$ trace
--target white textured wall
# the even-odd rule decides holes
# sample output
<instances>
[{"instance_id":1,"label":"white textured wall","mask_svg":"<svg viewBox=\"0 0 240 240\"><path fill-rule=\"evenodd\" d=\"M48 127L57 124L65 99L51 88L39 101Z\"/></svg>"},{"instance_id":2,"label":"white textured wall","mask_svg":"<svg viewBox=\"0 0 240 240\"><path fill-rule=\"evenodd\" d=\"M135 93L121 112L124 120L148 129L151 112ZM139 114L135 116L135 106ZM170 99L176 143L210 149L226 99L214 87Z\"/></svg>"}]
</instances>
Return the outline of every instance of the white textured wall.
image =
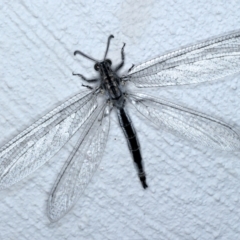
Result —
<instances>
[{"instance_id":1,"label":"white textured wall","mask_svg":"<svg viewBox=\"0 0 240 240\"><path fill-rule=\"evenodd\" d=\"M0 193L0 239L117 239L159 239L163 240L190 239L239 239L240 229L240 153L231 154L210 149L181 140L161 131L158 133L134 112L129 111L139 135L150 188L145 191L141 188L123 135L117 124L116 116L112 113L110 134L102 163L85 193L70 213L58 222L51 225L46 215L46 207L49 192L61 167L68 155L70 148L64 148L58 155L29 177L11 188ZM67 98L82 89L80 79L71 75L72 71L80 72L90 77L95 74L91 63L85 59L73 56L73 50L80 49L96 58L101 58L104 53L106 40L109 34L114 34L115 38L112 42L109 55L115 63L119 61L122 42L126 43L126 70L134 63L139 63L162 53L167 50L174 48L232 30L238 29L240 25L240 2L236 0L224 1L191 0L173 1L156 1L152 0L142 1L131 0L125 1L92 1L71 0L60 1L0 0L0 144L2 145L42 115ZM240 76L221 82L188 86L157 89L155 94L192 107L205 113L218 117L235 126L240 126Z\"/></svg>"}]
</instances>

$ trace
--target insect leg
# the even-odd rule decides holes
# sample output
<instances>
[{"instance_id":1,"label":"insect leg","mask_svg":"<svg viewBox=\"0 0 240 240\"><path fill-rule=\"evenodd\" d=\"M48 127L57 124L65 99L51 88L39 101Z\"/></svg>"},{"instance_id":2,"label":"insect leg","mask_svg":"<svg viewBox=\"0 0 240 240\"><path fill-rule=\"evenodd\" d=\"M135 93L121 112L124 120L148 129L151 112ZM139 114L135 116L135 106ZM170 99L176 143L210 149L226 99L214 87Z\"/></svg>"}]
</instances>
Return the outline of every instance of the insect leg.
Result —
<instances>
[{"instance_id":1,"label":"insect leg","mask_svg":"<svg viewBox=\"0 0 240 240\"><path fill-rule=\"evenodd\" d=\"M122 60L120 64L116 67L115 72L116 72L121 69L124 64L125 55L124 52L125 43L124 43L122 48L121 51L121 58Z\"/></svg>"},{"instance_id":2,"label":"insect leg","mask_svg":"<svg viewBox=\"0 0 240 240\"><path fill-rule=\"evenodd\" d=\"M84 80L84 81L91 82L95 82L99 80L98 78L90 79L88 79L81 74L72 73L72 75L77 76L78 76Z\"/></svg>"},{"instance_id":3,"label":"insect leg","mask_svg":"<svg viewBox=\"0 0 240 240\"><path fill-rule=\"evenodd\" d=\"M132 66L129 68L128 73L132 70L135 65L133 63Z\"/></svg>"},{"instance_id":4,"label":"insect leg","mask_svg":"<svg viewBox=\"0 0 240 240\"><path fill-rule=\"evenodd\" d=\"M91 86L82 84L82 86L87 88L91 90L93 90L93 86L92 88Z\"/></svg>"}]
</instances>

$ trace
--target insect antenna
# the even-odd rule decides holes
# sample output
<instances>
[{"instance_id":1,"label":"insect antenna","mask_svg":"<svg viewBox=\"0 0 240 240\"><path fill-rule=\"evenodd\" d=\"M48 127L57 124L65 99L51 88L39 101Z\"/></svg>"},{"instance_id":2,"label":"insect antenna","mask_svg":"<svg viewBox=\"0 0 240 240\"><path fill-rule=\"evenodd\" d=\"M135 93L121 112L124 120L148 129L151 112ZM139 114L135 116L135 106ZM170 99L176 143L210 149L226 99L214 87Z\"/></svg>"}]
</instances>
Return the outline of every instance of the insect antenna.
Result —
<instances>
[{"instance_id":1,"label":"insect antenna","mask_svg":"<svg viewBox=\"0 0 240 240\"><path fill-rule=\"evenodd\" d=\"M89 59L97 63L98 63L98 61L91 57L78 50L77 49L74 53L74 55L78 54L84 56L84 57Z\"/></svg>"},{"instance_id":2,"label":"insect antenna","mask_svg":"<svg viewBox=\"0 0 240 240\"><path fill-rule=\"evenodd\" d=\"M110 43L111 38L114 38L113 34L112 36L111 34L108 38L108 40L106 49L104 57L105 58L103 59L104 61L107 55Z\"/></svg>"}]
</instances>

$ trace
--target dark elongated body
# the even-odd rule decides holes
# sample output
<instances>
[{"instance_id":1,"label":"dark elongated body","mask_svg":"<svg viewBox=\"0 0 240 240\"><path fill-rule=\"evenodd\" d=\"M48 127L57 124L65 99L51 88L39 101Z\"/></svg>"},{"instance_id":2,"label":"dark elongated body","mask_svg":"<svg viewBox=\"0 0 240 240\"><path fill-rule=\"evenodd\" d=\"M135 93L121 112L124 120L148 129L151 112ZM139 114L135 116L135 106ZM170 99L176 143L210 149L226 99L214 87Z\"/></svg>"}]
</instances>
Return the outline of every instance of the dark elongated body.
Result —
<instances>
[{"instance_id":1,"label":"dark elongated body","mask_svg":"<svg viewBox=\"0 0 240 240\"><path fill-rule=\"evenodd\" d=\"M124 108L119 108L118 111L118 117L121 128L122 128L126 138L127 138L129 150L131 151L133 159L136 165L136 167L138 171L138 175L143 187L143 188L147 188L145 173L143 168L142 159L139 142L134 128L129 117L126 112Z\"/></svg>"},{"instance_id":2,"label":"dark elongated body","mask_svg":"<svg viewBox=\"0 0 240 240\"><path fill-rule=\"evenodd\" d=\"M138 174L140 180L142 184L143 188L147 188L145 172L144 171L141 154L140 147L136 132L130 118L126 112L124 107L125 103L125 97L122 88L121 84L121 80L117 74L117 71L123 66L124 60L124 55L123 51L124 47L122 49L122 61L114 71L111 67L111 62L109 59L105 59L106 53L103 61L95 63L95 69L99 72L101 77L100 80L101 83L100 88L105 90L110 101L112 102L113 106L117 108L117 113L120 125L123 131L128 143L129 150L131 151L132 155ZM112 36L110 36L108 40L108 44L107 49L108 50L109 43ZM87 79L83 77L84 81L93 81ZM79 53L83 55L81 52L77 51L75 53ZM98 79L93 79L95 80L97 81Z\"/></svg>"}]
</instances>

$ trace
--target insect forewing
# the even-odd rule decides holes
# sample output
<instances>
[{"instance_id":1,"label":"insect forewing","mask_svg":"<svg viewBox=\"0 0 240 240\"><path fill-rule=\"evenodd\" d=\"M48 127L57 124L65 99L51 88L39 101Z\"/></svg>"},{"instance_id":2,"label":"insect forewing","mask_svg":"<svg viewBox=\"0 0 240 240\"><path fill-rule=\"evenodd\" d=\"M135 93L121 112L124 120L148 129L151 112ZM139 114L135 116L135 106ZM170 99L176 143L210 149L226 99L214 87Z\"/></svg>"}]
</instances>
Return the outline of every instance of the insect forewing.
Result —
<instances>
[{"instance_id":1,"label":"insect forewing","mask_svg":"<svg viewBox=\"0 0 240 240\"><path fill-rule=\"evenodd\" d=\"M41 166L58 152L74 134L79 128L84 129L88 122L89 117L94 114L97 108L96 94L88 91L83 91L50 112L17 136L0 150L0 189L6 188L19 181L34 171Z\"/></svg>"},{"instance_id":2,"label":"insect forewing","mask_svg":"<svg viewBox=\"0 0 240 240\"><path fill-rule=\"evenodd\" d=\"M129 72L128 79L134 83L138 87L157 87L173 85L180 85L196 83L215 80L240 72L240 30L215 38L171 52L168 53L139 65L135 67Z\"/></svg>"},{"instance_id":3,"label":"insect forewing","mask_svg":"<svg viewBox=\"0 0 240 240\"><path fill-rule=\"evenodd\" d=\"M109 112L110 114L109 106L103 106L103 110L98 112L98 115L94 120L93 117L89 123L89 127L85 129L85 132L78 141L73 151L65 165L62 170L51 192L48 204L48 216L51 221L56 221L68 212L72 207L81 195L91 179L93 174L96 170L99 164L102 157L107 140L110 125L109 120Z\"/></svg>"},{"instance_id":4,"label":"insect forewing","mask_svg":"<svg viewBox=\"0 0 240 240\"><path fill-rule=\"evenodd\" d=\"M165 100L154 98L145 94L139 93L134 92L134 94L128 94L127 97L136 109L145 117L150 121L154 123L156 127L165 130L169 131L174 134L178 136L183 137L188 140L206 145L210 147L226 150L240 150L240 138L238 134L229 126L225 123L206 115L189 109L172 103Z\"/></svg>"}]
</instances>

